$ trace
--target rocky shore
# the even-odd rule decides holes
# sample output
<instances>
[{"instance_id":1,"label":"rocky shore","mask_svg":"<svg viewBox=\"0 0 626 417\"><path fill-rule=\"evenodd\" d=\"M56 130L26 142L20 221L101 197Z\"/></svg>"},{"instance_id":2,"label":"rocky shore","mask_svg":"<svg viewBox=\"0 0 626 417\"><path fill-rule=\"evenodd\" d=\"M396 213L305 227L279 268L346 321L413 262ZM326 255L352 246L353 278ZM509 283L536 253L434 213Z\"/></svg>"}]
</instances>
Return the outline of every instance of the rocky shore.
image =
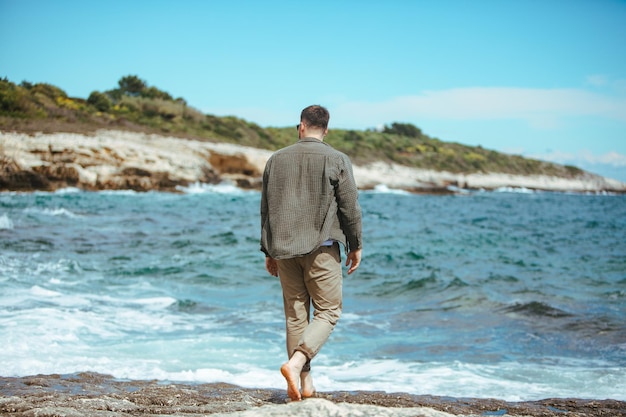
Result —
<instances>
[{"instance_id":1,"label":"rocky shore","mask_svg":"<svg viewBox=\"0 0 626 417\"><path fill-rule=\"evenodd\" d=\"M252 417L295 416L328 417L405 417L414 416L437 417L464 416L535 416L539 417L626 416L626 403L614 400L554 399L523 402L509 402L493 399L456 398L377 392L320 392L317 397L299 402L289 402L285 391L272 389L254 389L219 383L205 384L190 384L155 381L137 381L119 380L107 375L91 373L80 373L69 375L42 375L14 378L0 377L0 415L49 417L58 416L104 416L111 417L134 416L159 416L170 415L179 416Z\"/></svg>"},{"instance_id":2,"label":"rocky shore","mask_svg":"<svg viewBox=\"0 0 626 417\"><path fill-rule=\"evenodd\" d=\"M259 189L261 174L270 151L224 143L216 143L122 131L102 130L92 135L67 133L35 134L0 132L0 191L16 191L53 190L69 187L75 187L86 190L129 189L140 191L154 190L176 192L179 187L197 183L213 184L229 181L244 189ZM367 165L353 167L359 188L366 189L382 186L414 192L445 193L468 189L496 189L506 187L553 191L578 192L626 192L626 184L586 172L575 178L567 178L544 176L527 176L492 173L457 174L412 168L395 164L377 162Z\"/></svg>"}]
</instances>

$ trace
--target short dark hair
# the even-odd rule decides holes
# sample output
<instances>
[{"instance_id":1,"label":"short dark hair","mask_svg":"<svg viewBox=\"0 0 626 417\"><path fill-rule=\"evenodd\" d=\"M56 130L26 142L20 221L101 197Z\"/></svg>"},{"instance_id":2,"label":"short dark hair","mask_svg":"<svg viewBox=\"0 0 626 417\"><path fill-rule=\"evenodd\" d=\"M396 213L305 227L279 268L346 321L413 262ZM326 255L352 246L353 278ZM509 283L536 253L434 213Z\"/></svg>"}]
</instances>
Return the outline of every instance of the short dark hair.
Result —
<instances>
[{"instance_id":1,"label":"short dark hair","mask_svg":"<svg viewBox=\"0 0 626 417\"><path fill-rule=\"evenodd\" d=\"M329 121L330 115L327 109L319 105L311 105L302 110L301 115L301 121L305 123L308 127L314 128L327 129Z\"/></svg>"}]
</instances>

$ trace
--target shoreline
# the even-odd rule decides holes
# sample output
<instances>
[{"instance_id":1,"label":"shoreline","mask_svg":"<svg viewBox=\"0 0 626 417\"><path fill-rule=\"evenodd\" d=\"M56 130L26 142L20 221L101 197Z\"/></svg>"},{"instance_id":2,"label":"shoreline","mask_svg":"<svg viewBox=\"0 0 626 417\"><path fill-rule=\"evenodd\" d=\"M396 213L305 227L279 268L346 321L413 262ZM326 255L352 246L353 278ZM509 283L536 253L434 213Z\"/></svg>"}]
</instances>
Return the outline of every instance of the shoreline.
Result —
<instances>
[{"instance_id":1,"label":"shoreline","mask_svg":"<svg viewBox=\"0 0 626 417\"><path fill-rule=\"evenodd\" d=\"M162 381L120 380L108 375L87 372L68 375L41 375L18 377L0 377L0 414L19 416L96 415L116 417L135 415L150 416L168 415L185 416L197 416L206 415L239 417L260 416L314 415L318 417L344 416L379 417L425 416L436 417L459 416L571 416L626 416L626 402L608 399L601 400L566 398L554 398L535 401L511 402L487 398L457 398L372 391L340 391L319 393L316 398L297 402L289 402L286 390L245 388L225 383L204 383L194 384Z\"/></svg>"},{"instance_id":2,"label":"shoreline","mask_svg":"<svg viewBox=\"0 0 626 417\"><path fill-rule=\"evenodd\" d=\"M216 184L226 181L245 189L259 189L265 163L273 152L234 144L209 142L141 133L110 130L100 130L91 135L71 133L30 134L0 131L0 191L54 191L61 188L74 187L88 191L129 189L137 191L148 191L152 190L178 192L177 187L184 187L195 183ZM568 178L539 175L528 176L499 173L481 173L459 174L414 168L380 161L361 166L353 165L358 188L368 190L381 186L416 193L449 194L472 190L493 190L505 188L582 193L626 193L626 183L586 172L575 178Z\"/></svg>"}]
</instances>

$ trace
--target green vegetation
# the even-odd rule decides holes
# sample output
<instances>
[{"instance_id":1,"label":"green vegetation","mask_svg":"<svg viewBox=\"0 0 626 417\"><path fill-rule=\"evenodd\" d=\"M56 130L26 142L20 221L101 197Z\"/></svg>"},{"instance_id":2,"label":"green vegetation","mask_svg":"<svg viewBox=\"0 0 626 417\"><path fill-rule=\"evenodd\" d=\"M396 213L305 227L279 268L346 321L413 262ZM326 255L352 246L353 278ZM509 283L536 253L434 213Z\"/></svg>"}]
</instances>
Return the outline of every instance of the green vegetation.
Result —
<instances>
[{"instance_id":1,"label":"green vegetation","mask_svg":"<svg viewBox=\"0 0 626 417\"><path fill-rule=\"evenodd\" d=\"M61 88L45 83L33 84L25 81L18 85L5 78L0 80L0 130L9 131L42 132L66 131L86 133L105 128L155 133L199 140L230 142L260 148L274 150L292 143L297 139L294 127L277 127L263 128L255 124L233 116L221 117L205 114L187 104L183 98L174 98L168 93L148 84L134 74L120 78L117 88L105 92L93 91L86 100L69 97ZM491 172L527 175L540 174L574 177L582 173L581 169L501 153L489 150L431 138L414 125L394 122L379 131L369 130L364 131L332 129L325 141L349 155L357 164L379 161L393 162L413 167L458 173Z\"/></svg>"}]
</instances>

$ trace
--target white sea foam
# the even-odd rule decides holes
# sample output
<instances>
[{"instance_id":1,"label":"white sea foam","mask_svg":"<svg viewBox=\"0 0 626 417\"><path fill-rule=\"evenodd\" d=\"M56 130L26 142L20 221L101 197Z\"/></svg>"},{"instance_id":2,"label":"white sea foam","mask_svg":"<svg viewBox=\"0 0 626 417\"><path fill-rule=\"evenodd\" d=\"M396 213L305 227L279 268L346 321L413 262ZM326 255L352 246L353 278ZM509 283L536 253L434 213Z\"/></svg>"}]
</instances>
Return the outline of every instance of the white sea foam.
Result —
<instances>
[{"instance_id":1,"label":"white sea foam","mask_svg":"<svg viewBox=\"0 0 626 417\"><path fill-rule=\"evenodd\" d=\"M502 187L495 189L494 192L511 193L532 194L536 192L537 191L524 187Z\"/></svg>"},{"instance_id":2,"label":"white sea foam","mask_svg":"<svg viewBox=\"0 0 626 417\"><path fill-rule=\"evenodd\" d=\"M137 195L139 196L143 194L134 190L129 189L127 190L103 190L98 192L99 194L108 195L126 195L130 196L133 195Z\"/></svg>"},{"instance_id":3,"label":"white sea foam","mask_svg":"<svg viewBox=\"0 0 626 417\"><path fill-rule=\"evenodd\" d=\"M338 366L315 366L316 374L316 385L319 390L380 390L388 392L407 392L415 394L429 394L441 396L499 398L510 401L534 400L551 397L581 397L580 384L584 384L586 395L592 398L603 398L626 399L626 369L586 368L577 367L569 369L558 366L552 367L541 365L506 363L487 365L482 364L448 363L405 363L394 360L380 360L349 363ZM611 378L615 384L611 389L603 383L601 388L594 381Z\"/></svg>"},{"instance_id":4,"label":"white sea foam","mask_svg":"<svg viewBox=\"0 0 626 417\"><path fill-rule=\"evenodd\" d=\"M65 216L71 218L75 218L80 217L80 216L73 212L64 208L59 208L55 209L45 209L41 212L44 214L54 216Z\"/></svg>"},{"instance_id":5,"label":"white sea foam","mask_svg":"<svg viewBox=\"0 0 626 417\"><path fill-rule=\"evenodd\" d=\"M44 301L49 304L65 308L81 308L90 305L90 301L84 296L68 294L42 287L38 285L34 285L29 289L28 293L13 292L12 300L2 300L3 303L17 305L28 300L40 301Z\"/></svg>"},{"instance_id":6,"label":"white sea foam","mask_svg":"<svg viewBox=\"0 0 626 417\"><path fill-rule=\"evenodd\" d=\"M82 192L82 190L76 187L68 187L60 189L59 189L54 192L57 194L73 194Z\"/></svg>"},{"instance_id":7,"label":"white sea foam","mask_svg":"<svg viewBox=\"0 0 626 417\"><path fill-rule=\"evenodd\" d=\"M17 262L11 258L4 257L0 255L0 282L8 281L13 278L16 274L17 267L16 266Z\"/></svg>"},{"instance_id":8,"label":"white sea foam","mask_svg":"<svg viewBox=\"0 0 626 417\"><path fill-rule=\"evenodd\" d=\"M58 275L67 276L67 272L80 272L82 269L79 264L75 261L67 259L58 259L60 260L40 263L36 263L34 267L27 264L23 266L29 271L29 273L35 276L50 276L50 279L59 279Z\"/></svg>"},{"instance_id":9,"label":"white sea foam","mask_svg":"<svg viewBox=\"0 0 626 417\"><path fill-rule=\"evenodd\" d=\"M185 193L190 194L203 194L207 193L228 194L242 194L247 192L230 182L224 182L217 184L209 184L196 182L186 187L181 186L177 186L176 189Z\"/></svg>"},{"instance_id":10,"label":"white sea foam","mask_svg":"<svg viewBox=\"0 0 626 417\"><path fill-rule=\"evenodd\" d=\"M70 218L76 218L83 217L67 209L63 208L47 208L43 209L33 208L27 208L23 211L26 213L42 214L48 216L62 216Z\"/></svg>"},{"instance_id":11,"label":"white sea foam","mask_svg":"<svg viewBox=\"0 0 626 417\"><path fill-rule=\"evenodd\" d=\"M396 189L390 188L385 184L377 184L371 192L374 193L396 194L403 195L410 195L410 193L404 190L400 189Z\"/></svg>"},{"instance_id":12,"label":"white sea foam","mask_svg":"<svg viewBox=\"0 0 626 417\"><path fill-rule=\"evenodd\" d=\"M0 230L11 230L15 227L11 219L5 214L3 214L0 218Z\"/></svg>"},{"instance_id":13,"label":"white sea foam","mask_svg":"<svg viewBox=\"0 0 626 417\"><path fill-rule=\"evenodd\" d=\"M446 187L448 191L450 191L459 194L470 194L471 192L470 190L466 189L451 185L450 185Z\"/></svg>"},{"instance_id":14,"label":"white sea foam","mask_svg":"<svg viewBox=\"0 0 626 417\"><path fill-rule=\"evenodd\" d=\"M110 374L119 378L168 380L182 382L225 382L247 387L284 389L284 381L277 370L284 357L282 342L276 338L257 340L258 335L246 339L212 331L211 317L204 316L194 321L166 310L155 310L149 307L157 305L162 309L175 300L169 297L150 297L126 300L109 296L87 295L89 304L80 306L79 297L70 296L35 285L28 291L39 299L52 301L56 304L69 303L65 308L46 307L24 310L20 313L0 312L0 326L3 330L4 348L0 352L0 361L4 375L11 376L88 371ZM339 363L330 355L323 352L314 361L315 386L321 391L348 390L366 390L462 397L495 397L510 401L535 400L550 397L581 397L581 391L590 398L610 398L626 400L626 369L606 366L606 364L555 358L550 361L555 365L510 362L492 364L408 362L393 359L367 360ZM347 321L356 318L357 314L347 313ZM180 338L167 335L182 331Z\"/></svg>"},{"instance_id":15,"label":"white sea foam","mask_svg":"<svg viewBox=\"0 0 626 417\"><path fill-rule=\"evenodd\" d=\"M36 296L41 297L58 297L62 295L61 293L43 288L37 285L31 287L31 293Z\"/></svg>"},{"instance_id":16,"label":"white sea foam","mask_svg":"<svg viewBox=\"0 0 626 417\"><path fill-rule=\"evenodd\" d=\"M508 401L525 401L549 398L581 397L581 391L588 398L606 398L626 400L626 369L573 368L569 371L560 367L551 367L510 363L483 365L456 363L403 363L393 359L347 363L335 366L314 364L314 375L316 387L320 392L337 391L382 391L390 393L405 392L410 394L461 397L496 398ZM52 345L39 343L39 352L22 345L31 354L13 356L6 364L5 375L14 376L53 373L71 373L81 371L90 371L110 374L118 378L145 380L155 379L167 381L204 383L223 382L250 388L267 388L284 389L285 381L276 369L247 363L239 366L226 364L195 369L174 369L176 361L167 362L162 358L156 359L145 353L109 355L103 348L94 352L84 348L70 355L64 354L65 342L78 343L70 337L54 339ZM206 356L208 360L215 352L207 351Z\"/></svg>"},{"instance_id":17,"label":"white sea foam","mask_svg":"<svg viewBox=\"0 0 626 417\"><path fill-rule=\"evenodd\" d=\"M158 309L165 308L177 302L176 298L168 297L153 297L151 298L145 298L137 299L133 300L133 303L145 306L149 308Z\"/></svg>"}]
</instances>

